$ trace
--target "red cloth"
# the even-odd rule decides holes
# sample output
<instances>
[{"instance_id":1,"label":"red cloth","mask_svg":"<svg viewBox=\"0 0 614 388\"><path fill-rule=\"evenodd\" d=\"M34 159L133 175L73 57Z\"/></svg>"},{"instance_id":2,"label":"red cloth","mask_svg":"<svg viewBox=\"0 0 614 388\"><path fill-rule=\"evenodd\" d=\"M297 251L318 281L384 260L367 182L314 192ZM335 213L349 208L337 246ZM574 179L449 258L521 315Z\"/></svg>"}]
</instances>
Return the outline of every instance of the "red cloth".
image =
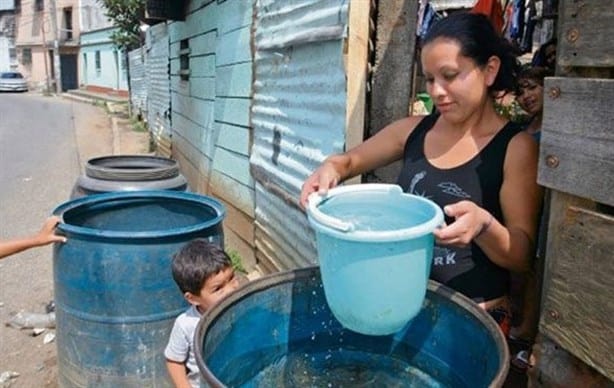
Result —
<instances>
[{"instance_id":1,"label":"red cloth","mask_svg":"<svg viewBox=\"0 0 614 388\"><path fill-rule=\"evenodd\" d=\"M486 15L493 25L495 29L498 33L501 33L504 25L503 10L499 1L500 0L478 0L471 10L472 13L478 13Z\"/></svg>"}]
</instances>

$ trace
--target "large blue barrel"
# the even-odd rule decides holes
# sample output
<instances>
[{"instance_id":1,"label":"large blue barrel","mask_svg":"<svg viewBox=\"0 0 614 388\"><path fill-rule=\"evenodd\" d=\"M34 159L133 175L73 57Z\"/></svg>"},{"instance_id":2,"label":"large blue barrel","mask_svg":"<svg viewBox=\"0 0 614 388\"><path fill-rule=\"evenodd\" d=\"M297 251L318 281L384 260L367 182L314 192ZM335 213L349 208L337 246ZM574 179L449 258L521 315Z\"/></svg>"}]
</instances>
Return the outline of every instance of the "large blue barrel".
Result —
<instances>
[{"instance_id":1,"label":"large blue barrel","mask_svg":"<svg viewBox=\"0 0 614 388\"><path fill-rule=\"evenodd\" d=\"M68 242L54 245L53 265L56 312L56 338L58 353L58 378L60 387L160 387L171 386L167 373L163 354L175 317L187 308L187 304L172 278L170 265L172 254L192 238L205 237L223 247L222 221L226 213L223 206L218 200L192 193L160 190L98 194L75 199L58 206L53 213L63 218L57 229L68 237Z\"/></svg>"},{"instance_id":2,"label":"large blue barrel","mask_svg":"<svg viewBox=\"0 0 614 388\"><path fill-rule=\"evenodd\" d=\"M504 336L493 319L476 304L467 298L433 281L429 282L426 297L420 313L403 328L394 334L377 336L364 335L345 329L335 318L327 304L318 268L306 268L263 277L245 285L214 306L199 322L195 338L196 358L201 375L209 387L392 387L457 387L462 388L501 387L507 374L509 361L508 349Z\"/></svg>"}]
</instances>

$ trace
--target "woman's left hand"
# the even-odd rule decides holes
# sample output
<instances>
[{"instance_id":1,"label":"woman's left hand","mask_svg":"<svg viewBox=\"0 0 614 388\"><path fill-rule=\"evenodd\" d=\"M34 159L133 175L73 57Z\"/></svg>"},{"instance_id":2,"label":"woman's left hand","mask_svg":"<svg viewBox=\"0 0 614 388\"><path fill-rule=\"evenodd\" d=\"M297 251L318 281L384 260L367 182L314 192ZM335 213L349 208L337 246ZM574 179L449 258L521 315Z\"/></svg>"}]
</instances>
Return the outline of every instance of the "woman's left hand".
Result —
<instances>
[{"instance_id":1,"label":"woman's left hand","mask_svg":"<svg viewBox=\"0 0 614 388\"><path fill-rule=\"evenodd\" d=\"M465 200L444 207L444 211L446 215L455 219L452 223L434 231L435 236L438 244L445 245L467 246L474 239L485 231L490 225L492 215L472 202Z\"/></svg>"}]
</instances>

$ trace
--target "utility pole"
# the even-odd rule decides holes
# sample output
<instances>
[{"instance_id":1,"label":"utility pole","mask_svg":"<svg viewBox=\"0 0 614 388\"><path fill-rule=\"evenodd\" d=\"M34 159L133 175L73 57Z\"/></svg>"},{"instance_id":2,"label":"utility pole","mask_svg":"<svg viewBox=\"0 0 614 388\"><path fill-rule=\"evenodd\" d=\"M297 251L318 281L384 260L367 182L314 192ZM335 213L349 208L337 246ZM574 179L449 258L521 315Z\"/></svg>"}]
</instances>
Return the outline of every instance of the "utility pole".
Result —
<instances>
[{"instance_id":1,"label":"utility pole","mask_svg":"<svg viewBox=\"0 0 614 388\"><path fill-rule=\"evenodd\" d=\"M53 61L55 80L56 87L55 88L57 94L61 94L61 68L60 64L59 43L59 32L57 19L56 0L49 0L50 10L50 20L54 35L53 50Z\"/></svg>"},{"instance_id":2,"label":"utility pole","mask_svg":"<svg viewBox=\"0 0 614 388\"><path fill-rule=\"evenodd\" d=\"M43 48L43 54L45 70L46 80L46 89L45 93L50 93L50 83L49 72L48 57L47 40L46 42L45 26L44 17L42 17L41 28L42 36L43 42L42 40Z\"/></svg>"}]
</instances>

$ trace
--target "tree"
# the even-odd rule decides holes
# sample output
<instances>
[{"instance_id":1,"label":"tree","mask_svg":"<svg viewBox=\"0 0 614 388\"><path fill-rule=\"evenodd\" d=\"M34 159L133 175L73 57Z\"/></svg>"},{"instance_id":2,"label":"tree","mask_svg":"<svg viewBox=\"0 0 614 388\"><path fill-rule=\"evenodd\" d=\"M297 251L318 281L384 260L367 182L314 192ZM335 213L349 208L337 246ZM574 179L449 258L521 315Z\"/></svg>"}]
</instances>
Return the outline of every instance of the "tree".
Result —
<instances>
[{"instance_id":1,"label":"tree","mask_svg":"<svg viewBox=\"0 0 614 388\"><path fill-rule=\"evenodd\" d=\"M106 8L106 15L118 29L112 33L110 38L117 47L122 50L128 51L141 46L141 39L140 22L143 18L145 7L145 0L96 0Z\"/></svg>"}]
</instances>

